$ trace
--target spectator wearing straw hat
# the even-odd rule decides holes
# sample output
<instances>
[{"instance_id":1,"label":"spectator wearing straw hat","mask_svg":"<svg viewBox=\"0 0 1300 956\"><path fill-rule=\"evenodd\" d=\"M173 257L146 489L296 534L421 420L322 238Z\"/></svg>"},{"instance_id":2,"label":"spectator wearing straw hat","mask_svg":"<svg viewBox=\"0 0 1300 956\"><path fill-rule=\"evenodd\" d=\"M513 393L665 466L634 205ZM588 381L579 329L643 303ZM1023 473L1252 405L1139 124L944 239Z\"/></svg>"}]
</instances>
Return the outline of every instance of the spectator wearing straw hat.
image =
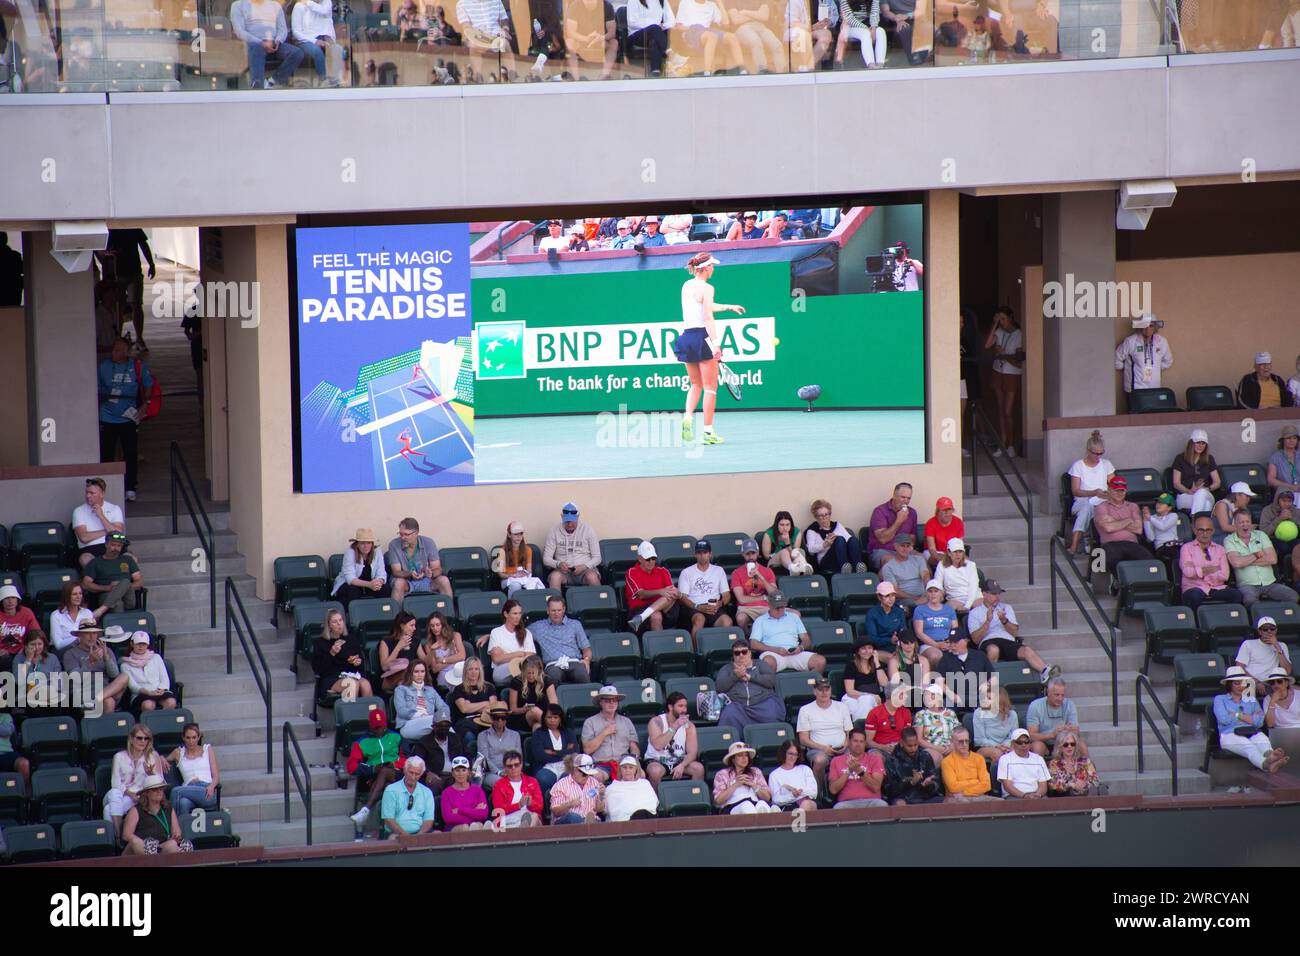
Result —
<instances>
[{"instance_id":1,"label":"spectator wearing straw hat","mask_svg":"<svg viewBox=\"0 0 1300 956\"><path fill-rule=\"evenodd\" d=\"M1126 500L1127 482L1123 476L1113 475L1109 478L1107 499L1094 508L1093 518L1105 556L1107 570L1113 572L1119 561L1151 559L1152 554L1141 542L1141 536L1144 532L1141 512L1137 505Z\"/></svg>"},{"instance_id":2,"label":"spectator wearing straw hat","mask_svg":"<svg viewBox=\"0 0 1300 956\"><path fill-rule=\"evenodd\" d=\"M597 696L599 711L585 720L580 733L583 751L591 756L608 781L614 779L618 760L627 753L640 757L637 729L627 717L619 713L619 704L626 697L611 685L601 686Z\"/></svg>"},{"instance_id":3,"label":"spectator wearing straw hat","mask_svg":"<svg viewBox=\"0 0 1300 956\"><path fill-rule=\"evenodd\" d=\"M122 827L123 856L173 854L192 851L193 847L189 840L183 839L181 827L173 807L166 800L168 785L162 775L150 774L143 782L136 803L126 812Z\"/></svg>"},{"instance_id":4,"label":"spectator wearing straw hat","mask_svg":"<svg viewBox=\"0 0 1300 956\"><path fill-rule=\"evenodd\" d=\"M1219 735L1220 747L1224 750L1246 758L1252 765L1269 773L1274 773L1289 760L1284 751L1274 747L1265 731L1265 712L1259 702L1246 694L1252 682L1250 675L1241 667L1235 664L1228 668L1221 682L1225 687L1225 692L1214 699L1213 708Z\"/></svg>"},{"instance_id":5,"label":"spectator wearing straw hat","mask_svg":"<svg viewBox=\"0 0 1300 956\"><path fill-rule=\"evenodd\" d=\"M753 762L757 752L742 741L735 741L729 747L723 760L724 768L714 777L713 794L714 801L721 811L730 814L747 814L779 812L770 802L771 792L761 770Z\"/></svg>"},{"instance_id":6,"label":"spectator wearing straw hat","mask_svg":"<svg viewBox=\"0 0 1300 956\"><path fill-rule=\"evenodd\" d=\"M1266 726L1270 729L1275 728L1282 731L1300 731L1300 695L1295 694L1295 677L1290 671L1279 668L1270 672L1267 676L1270 694L1265 703L1266 715Z\"/></svg>"},{"instance_id":7,"label":"spectator wearing straw hat","mask_svg":"<svg viewBox=\"0 0 1300 956\"><path fill-rule=\"evenodd\" d=\"M476 736L477 753L483 764L483 787L491 790L503 771L505 754L512 751L522 752L522 742L518 732L507 727L510 715L508 706L502 702L494 702L475 718L475 723L485 729Z\"/></svg>"},{"instance_id":8,"label":"spectator wearing straw hat","mask_svg":"<svg viewBox=\"0 0 1300 956\"><path fill-rule=\"evenodd\" d=\"M1272 357L1268 351L1257 352L1254 358L1254 370L1246 375L1240 380L1236 392L1238 404L1243 408L1260 409L1282 407L1293 407L1295 401L1286 383L1277 375L1272 372Z\"/></svg>"},{"instance_id":9,"label":"spectator wearing straw hat","mask_svg":"<svg viewBox=\"0 0 1300 956\"><path fill-rule=\"evenodd\" d=\"M106 646L103 629L91 624L84 624L71 631L76 642L64 650L63 657L63 666L66 673L102 674L105 686L99 696L104 713L111 713L117 710L129 683L127 675L121 672L116 655Z\"/></svg>"},{"instance_id":10,"label":"spectator wearing straw hat","mask_svg":"<svg viewBox=\"0 0 1300 956\"><path fill-rule=\"evenodd\" d=\"M332 596L346 606L355 598L388 597L391 593L383 555L377 550L377 543L372 529L363 527L357 529L344 554L342 567L333 584Z\"/></svg>"}]
</instances>

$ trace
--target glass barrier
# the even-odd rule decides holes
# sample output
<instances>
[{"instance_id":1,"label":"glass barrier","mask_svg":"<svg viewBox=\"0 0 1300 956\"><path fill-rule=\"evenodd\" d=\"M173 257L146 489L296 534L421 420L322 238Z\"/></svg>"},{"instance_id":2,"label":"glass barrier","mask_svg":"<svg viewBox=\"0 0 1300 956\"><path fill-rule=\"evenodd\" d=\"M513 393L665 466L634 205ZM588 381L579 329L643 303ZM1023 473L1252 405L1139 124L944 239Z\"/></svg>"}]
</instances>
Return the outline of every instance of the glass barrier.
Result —
<instances>
[{"instance_id":1,"label":"glass barrier","mask_svg":"<svg viewBox=\"0 0 1300 956\"><path fill-rule=\"evenodd\" d=\"M1294 47L1300 34L1300 0L616 0L286 0L29 0L0 0L0 92L76 92L404 86L625 79L995 64Z\"/></svg>"}]
</instances>

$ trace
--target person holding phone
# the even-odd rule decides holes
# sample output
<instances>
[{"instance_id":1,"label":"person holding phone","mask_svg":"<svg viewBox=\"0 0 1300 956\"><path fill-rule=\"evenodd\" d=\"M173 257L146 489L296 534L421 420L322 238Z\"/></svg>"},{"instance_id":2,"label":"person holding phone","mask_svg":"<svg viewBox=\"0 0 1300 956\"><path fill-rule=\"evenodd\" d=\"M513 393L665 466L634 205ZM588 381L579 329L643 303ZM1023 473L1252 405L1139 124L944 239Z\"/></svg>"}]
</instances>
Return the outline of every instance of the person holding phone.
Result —
<instances>
[{"instance_id":1,"label":"person holding phone","mask_svg":"<svg viewBox=\"0 0 1300 956\"><path fill-rule=\"evenodd\" d=\"M746 633L750 632L754 622L768 612L770 595L777 590L775 573L760 560L759 544L753 539L747 539L742 543L741 550L743 563L732 572L730 581L732 593L736 600L736 622Z\"/></svg>"},{"instance_id":2,"label":"person holding phone","mask_svg":"<svg viewBox=\"0 0 1300 956\"><path fill-rule=\"evenodd\" d=\"M761 770L752 761L757 752L742 741L736 741L730 745L723 761L724 767L715 777L713 787L714 802L724 812L730 814L749 814L779 812L770 802L772 794Z\"/></svg>"}]
</instances>

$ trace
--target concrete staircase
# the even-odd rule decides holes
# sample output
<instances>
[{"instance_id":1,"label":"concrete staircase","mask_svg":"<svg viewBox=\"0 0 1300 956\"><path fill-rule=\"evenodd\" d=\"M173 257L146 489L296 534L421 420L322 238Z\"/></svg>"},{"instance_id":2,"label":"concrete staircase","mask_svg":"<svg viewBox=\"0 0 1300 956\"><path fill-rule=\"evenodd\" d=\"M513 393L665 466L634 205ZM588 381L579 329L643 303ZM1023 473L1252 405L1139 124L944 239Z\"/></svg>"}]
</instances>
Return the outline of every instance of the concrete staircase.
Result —
<instances>
[{"instance_id":1,"label":"concrete staircase","mask_svg":"<svg viewBox=\"0 0 1300 956\"><path fill-rule=\"evenodd\" d=\"M1119 727L1111 725L1110 664L1095 636L1063 587L1058 589L1058 630L1051 629L1049 542L1058 521L1043 511L1043 497L1035 492L1035 535L1034 586L1027 585L1026 523L995 474L980 473L980 495L971 497L969 476L964 481L964 507L962 516L977 567L1008 590L1003 599L1013 605L1022 627L1021 635L1046 661L1060 665L1080 715L1081 730L1099 774L1115 794L1169 795L1171 788L1170 760L1148 729L1144 727L1145 773L1137 773L1135 680L1142 664L1145 637L1141 620L1123 619L1118 654ZM1199 729L1178 738L1179 794L1207 793L1211 788L1210 777L1199 770L1205 747ZM1173 667L1152 663L1149 676L1162 704L1172 714L1174 697ZM1116 599L1104 594L1097 598L1108 614L1113 614Z\"/></svg>"},{"instance_id":2,"label":"concrete staircase","mask_svg":"<svg viewBox=\"0 0 1300 956\"><path fill-rule=\"evenodd\" d=\"M351 840L351 792L338 789L330 766L332 733L316 738L311 716L311 683L299 684L291 671L292 631L287 621L278 629L271 625L271 604L255 597L253 578L248 575L226 512L208 512L214 528L217 580L217 629L209 628L208 575L196 561L198 545L187 517L182 518L181 535L170 535L170 516L128 516L132 550L139 559L149 587L149 607L166 639L166 654L184 688L184 706L192 712L217 753L222 781L222 806L232 814L235 831L246 845L301 845L306 842L302 801L291 784L291 823L283 823L283 770L281 762L281 726L290 720L313 773L313 841L319 843ZM273 774L266 773L265 705L237 637L232 637L232 673L227 676L223 581L228 575L234 579L271 671Z\"/></svg>"}]
</instances>

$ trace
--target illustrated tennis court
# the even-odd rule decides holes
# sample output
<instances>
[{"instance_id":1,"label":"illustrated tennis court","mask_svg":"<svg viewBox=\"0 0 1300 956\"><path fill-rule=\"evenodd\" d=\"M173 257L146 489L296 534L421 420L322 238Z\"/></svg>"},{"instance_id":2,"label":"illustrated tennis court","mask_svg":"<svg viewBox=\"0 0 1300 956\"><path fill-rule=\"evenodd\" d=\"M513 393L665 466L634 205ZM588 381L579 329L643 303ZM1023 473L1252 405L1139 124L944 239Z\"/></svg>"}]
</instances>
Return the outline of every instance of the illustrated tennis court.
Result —
<instances>
[{"instance_id":1,"label":"illustrated tennis court","mask_svg":"<svg viewBox=\"0 0 1300 956\"><path fill-rule=\"evenodd\" d=\"M455 395L443 395L418 365L370 380L367 387L372 420L357 430L358 435L373 435L377 479L382 479L384 490L430 486L432 476L439 475L439 486L474 483L474 435L449 404Z\"/></svg>"},{"instance_id":2,"label":"illustrated tennis court","mask_svg":"<svg viewBox=\"0 0 1300 956\"><path fill-rule=\"evenodd\" d=\"M641 413L476 419L476 484L529 481L580 480L633 477L727 474L761 471L918 464L925 460L925 411L919 410L855 410L806 412L794 410L719 413L716 424L724 445L683 444L680 437L681 413ZM695 432L698 439L702 418L695 415Z\"/></svg>"}]
</instances>

